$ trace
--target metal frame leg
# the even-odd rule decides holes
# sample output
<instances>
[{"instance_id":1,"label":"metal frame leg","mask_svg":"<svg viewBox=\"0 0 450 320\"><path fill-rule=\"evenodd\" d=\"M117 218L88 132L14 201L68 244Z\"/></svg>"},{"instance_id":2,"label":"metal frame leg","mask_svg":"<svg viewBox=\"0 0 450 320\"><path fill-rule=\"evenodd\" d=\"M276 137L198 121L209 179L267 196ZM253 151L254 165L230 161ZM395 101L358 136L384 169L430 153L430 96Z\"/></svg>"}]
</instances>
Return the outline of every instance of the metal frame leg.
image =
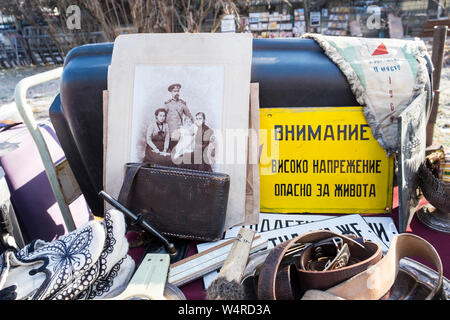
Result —
<instances>
[{"instance_id":1,"label":"metal frame leg","mask_svg":"<svg viewBox=\"0 0 450 320\"><path fill-rule=\"evenodd\" d=\"M76 228L73 218L68 205L65 201L63 193L58 181L55 167L46 143L41 132L37 122L34 117L31 107L26 100L26 96L28 89L42 83L60 78L62 75L63 68L61 67L50 71L45 72L22 79L16 86L15 91L15 101L20 115L33 138L37 146L54 195L59 207L67 229L69 232L75 230Z\"/></svg>"}]
</instances>

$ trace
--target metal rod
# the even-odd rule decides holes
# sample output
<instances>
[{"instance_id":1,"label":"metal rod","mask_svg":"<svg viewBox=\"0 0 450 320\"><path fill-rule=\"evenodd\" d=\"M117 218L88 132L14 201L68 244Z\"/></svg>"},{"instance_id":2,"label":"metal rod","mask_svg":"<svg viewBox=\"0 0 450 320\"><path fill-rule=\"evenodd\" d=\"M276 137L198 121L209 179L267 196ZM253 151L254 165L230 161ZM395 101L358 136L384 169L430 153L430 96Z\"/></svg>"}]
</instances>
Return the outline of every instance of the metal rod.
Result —
<instances>
[{"instance_id":1,"label":"metal rod","mask_svg":"<svg viewBox=\"0 0 450 320\"><path fill-rule=\"evenodd\" d=\"M444 50L446 40L447 32L448 27L446 25L434 26L433 40L432 53L432 62L434 67L433 78L433 91L434 95L426 130L426 146L429 146L433 144L434 127L436 122L437 114L439 103L439 95L440 81L443 62Z\"/></svg>"},{"instance_id":2,"label":"metal rod","mask_svg":"<svg viewBox=\"0 0 450 320\"><path fill-rule=\"evenodd\" d=\"M55 167L47 145L43 136L39 128L39 124L35 119L31 107L27 101L26 96L28 89L45 82L60 78L64 69L61 67L22 79L15 87L15 100L18 111L21 116L37 147L43 163L52 190L62 215L66 227L69 233L70 232L77 229L68 205L65 201L64 196L57 178Z\"/></svg>"},{"instance_id":3,"label":"metal rod","mask_svg":"<svg viewBox=\"0 0 450 320\"><path fill-rule=\"evenodd\" d=\"M127 216L132 219L132 221L142 227L144 230L149 232L160 239L165 245L170 255L176 255L177 252L174 245L171 243L162 235L155 229L144 219L143 219L141 215L137 215L132 212L120 203L105 192L100 190L99 194L103 199L113 206L118 210L122 212Z\"/></svg>"}]
</instances>

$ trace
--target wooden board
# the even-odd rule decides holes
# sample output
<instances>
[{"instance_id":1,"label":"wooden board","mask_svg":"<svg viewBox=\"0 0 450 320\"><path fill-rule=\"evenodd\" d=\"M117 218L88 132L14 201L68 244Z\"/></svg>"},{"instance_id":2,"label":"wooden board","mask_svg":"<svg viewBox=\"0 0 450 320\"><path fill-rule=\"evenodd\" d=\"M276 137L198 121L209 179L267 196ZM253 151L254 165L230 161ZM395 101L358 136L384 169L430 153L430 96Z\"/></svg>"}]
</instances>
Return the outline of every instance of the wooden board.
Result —
<instances>
[{"instance_id":1,"label":"wooden board","mask_svg":"<svg viewBox=\"0 0 450 320\"><path fill-rule=\"evenodd\" d=\"M188 283L222 267L232 247L235 238L229 240L220 242L215 246L204 251L177 262L171 265L170 268L168 282L178 286ZM254 253L267 247L267 241L260 236L256 236L253 240L250 253Z\"/></svg>"}]
</instances>

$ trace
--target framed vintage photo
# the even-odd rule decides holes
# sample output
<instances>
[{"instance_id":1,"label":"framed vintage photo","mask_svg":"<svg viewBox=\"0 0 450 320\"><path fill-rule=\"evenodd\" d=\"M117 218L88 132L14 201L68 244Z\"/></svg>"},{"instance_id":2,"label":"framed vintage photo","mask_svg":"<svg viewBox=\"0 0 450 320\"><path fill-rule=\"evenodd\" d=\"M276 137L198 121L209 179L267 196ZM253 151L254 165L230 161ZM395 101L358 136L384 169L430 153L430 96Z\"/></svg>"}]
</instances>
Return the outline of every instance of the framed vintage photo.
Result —
<instances>
[{"instance_id":1,"label":"framed vintage photo","mask_svg":"<svg viewBox=\"0 0 450 320\"><path fill-rule=\"evenodd\" d=\"M219 153L223 148L215 145L220 142L216 137L215 132L222 132L222 117L224 78L224 65L175 65L171 66L151 65L141 65L136 67L135 75L132 116L131 154L130 161L152 163L169 166L177 166L191 169L207 171L216 171L220 168L214 159L222 157Z\"/></svg>"},{"instance_id":2,"label":"framed vintage photo","mask_svg":"<svg viewBox=\"0 0 450 320\"><path fill-rule=\"evenodd\" d=\"M115 40L111 64L108 70L108 105L105 111L104 130L105 156L104 189L113 196L118 196L124 177L124 164L128 162L145 162L191 169L224 173L230 175L230 189L225 229L245 222L250 83L252 50L252 37L247 34L201 34L144 34L122 35Z\"/></svg>"}]
</instances>

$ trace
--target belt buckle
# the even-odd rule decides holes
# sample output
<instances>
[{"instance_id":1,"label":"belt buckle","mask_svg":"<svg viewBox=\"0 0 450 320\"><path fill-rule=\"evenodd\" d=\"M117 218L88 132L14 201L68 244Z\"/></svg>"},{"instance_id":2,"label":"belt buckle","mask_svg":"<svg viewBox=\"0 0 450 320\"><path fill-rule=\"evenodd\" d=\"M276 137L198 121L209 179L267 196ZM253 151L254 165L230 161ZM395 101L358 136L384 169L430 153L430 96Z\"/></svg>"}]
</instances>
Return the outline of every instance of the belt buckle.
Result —
<instances>
[{"instance_id":1,"label":"belt buckle","mask_svg":"<svg viewBox=\"0 0 450 320\"><path fill-rule=\"evenodd\" d=\"M338 269L344 267L348 264L350 257L350 252L347 244L345 243L344 243L341 249L339 249L336 255L333 260L330 259L326 264L323 271L333 270Z\"/></svg>"},{"instance_id":2,"label":"belt buckle","mask_svg":"<svg viewBox=\"0 0 450 320\"><path fill-rule=\"evenodd\" d=\"M331 237L322 240L314 244L314 248L313 257L317 260L322 260L327 257L334 256L336 256L337 252L342 248L344 243L342 238L338 237Z\"/></svg>"},{"instance_id":3,"label":"belt buckle","mask_svg":"<svg viewBox=\"0 0 450 320\"><path fill-rule=\"evenodd\" d=\"M314 256L317 261L327 260L322 270L323 271L328 271L333 270L344 267L347 265L350 258L350 252L347 244L339 237L331 237L318 242L314 250ZM328 254L325 254L325 251L329 251L332 244L335 247L336 253L332 255Z\"/></svg>"}]
</instances>

